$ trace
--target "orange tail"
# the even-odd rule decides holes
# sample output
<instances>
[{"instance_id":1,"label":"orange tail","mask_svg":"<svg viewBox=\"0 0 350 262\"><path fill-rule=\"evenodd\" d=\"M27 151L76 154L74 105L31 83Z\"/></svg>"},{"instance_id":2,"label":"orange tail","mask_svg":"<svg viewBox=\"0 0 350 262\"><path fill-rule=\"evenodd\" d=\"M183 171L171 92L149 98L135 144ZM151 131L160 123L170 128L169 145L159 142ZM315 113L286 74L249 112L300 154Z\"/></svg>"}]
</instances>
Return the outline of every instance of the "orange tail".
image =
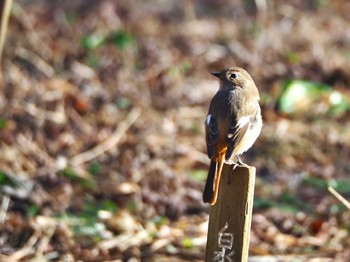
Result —
<instances>
[{"instance_id":1,"label":"orange tail","mask_svg":"<svg viewBox=\"0 0 350 262\"><path fill-rule=\"evenodd\" d=\"M220 180L223 167L224 162L225 154L221 154L218 161L218 169L216 173L215 179L215 183L213 197L212 202L211 200L211 205L214 205L216 203L217 199L218 192Z\"/></svg>"},{"instance_id":2,"label":"orange tail","mask_svg":"<svg viewBox=\"0 0 350 262\"><path fill-rule=\"evenodd\" d=\"M203 199L204 203L211 203L209 204L213 205L216 203L218 191L219 184L222 170L224 161L224 159L225 153L220 156L218 163L216 160L212 159L211 161L207 179L204 190L203 195ZM218 165L218 170L217 167L217 163ZM214 184L215 181L215 186Z\"/></svg>"}]
</instances>

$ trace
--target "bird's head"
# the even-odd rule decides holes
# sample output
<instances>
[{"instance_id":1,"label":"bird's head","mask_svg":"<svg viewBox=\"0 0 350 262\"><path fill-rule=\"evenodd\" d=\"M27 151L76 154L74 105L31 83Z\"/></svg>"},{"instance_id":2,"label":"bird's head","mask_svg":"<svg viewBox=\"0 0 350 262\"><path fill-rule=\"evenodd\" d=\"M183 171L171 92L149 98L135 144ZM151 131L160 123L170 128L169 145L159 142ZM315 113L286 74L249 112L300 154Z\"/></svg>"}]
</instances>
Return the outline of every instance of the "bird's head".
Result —
<instances>
[{"instance_id":1,"label":"bird's head","mask_svg":"<svg viewBox=\"0 0 350 262\"><path fill-rule=\"evenodd\" d=\"M220 90L236 88L240 87L241 89L249 88L253 85L255 87L254 81L253 80L247 71L241 68L237 67L232 67L221 70L220 72L216 72L210 73L213 75L218 78L219 78L220 82Z\"/></svg>"}]
</instances>

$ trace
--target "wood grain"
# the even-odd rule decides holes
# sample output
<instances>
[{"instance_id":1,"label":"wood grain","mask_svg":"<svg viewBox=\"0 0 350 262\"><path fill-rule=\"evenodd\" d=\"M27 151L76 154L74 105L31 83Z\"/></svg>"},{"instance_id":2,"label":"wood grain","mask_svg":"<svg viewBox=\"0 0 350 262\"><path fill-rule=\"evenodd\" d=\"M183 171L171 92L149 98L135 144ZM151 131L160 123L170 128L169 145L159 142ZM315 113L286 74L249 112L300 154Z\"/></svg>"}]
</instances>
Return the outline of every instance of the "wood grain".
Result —
<instances>
[{"instance_id":1,"label":"wood grain","mask_svg":"<svg viewBox=\"0 0 350 262\"><path fill-rule=\"evenodd\" d=\"M206 261L243 261L248 261L249 242L254 194L255 176L255 167L245 166L239 166L234 169L232 165L225 164L223 170L216 204L210 208L208 232L206 252Z\"/></svg>"}]
</instances>

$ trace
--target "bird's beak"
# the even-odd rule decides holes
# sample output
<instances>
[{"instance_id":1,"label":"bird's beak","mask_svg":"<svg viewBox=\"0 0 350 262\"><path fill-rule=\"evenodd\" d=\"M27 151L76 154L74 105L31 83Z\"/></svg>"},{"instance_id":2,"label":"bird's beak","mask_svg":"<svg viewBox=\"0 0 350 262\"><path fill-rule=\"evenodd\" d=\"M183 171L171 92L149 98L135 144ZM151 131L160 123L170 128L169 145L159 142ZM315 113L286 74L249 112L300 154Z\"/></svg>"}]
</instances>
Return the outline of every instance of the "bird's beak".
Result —
<instances>
[{"instance_id":1,"label":"bird's beak","mask_svg":"<svg viewBox=\"0 0 350 262\"><path fill-rule=\"evenodd\" d=\"M220 76L220 72L212 72L211 74L216 77L219 78Z\"/></svg>"}]
</instances>

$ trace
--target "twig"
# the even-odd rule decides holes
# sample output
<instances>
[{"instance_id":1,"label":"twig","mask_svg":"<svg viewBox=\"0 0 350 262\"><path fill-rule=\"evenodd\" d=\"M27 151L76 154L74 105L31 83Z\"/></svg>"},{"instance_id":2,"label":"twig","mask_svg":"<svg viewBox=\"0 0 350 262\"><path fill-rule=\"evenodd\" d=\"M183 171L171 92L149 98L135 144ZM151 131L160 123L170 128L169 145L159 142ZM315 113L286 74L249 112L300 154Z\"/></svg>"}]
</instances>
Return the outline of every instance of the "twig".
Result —
<instances>
[{"instance_id":1,"label":"twig","mask_svg":"<svg viewBox=\"0 0 350 262\"><path fill-rule=\"evenodd\" d=\"M51 121L58 124L65 124L67 120L67 117L62 107L59 107L60 111L52 111L46 110L39 108L34 104L30 103L24 103L20 105L19 104L18 108L22 109L26 112L40 119L41 120L43 119Z\"/></svg>"},{"instance_id":2,"label":"twig","mask_svg":"<svg viewBox=\"0 0 350 262\"><path fill-rule=\"evenodd\" d=\"M8 24L8 19L9 17L12 4L12 0L4 0L6 1L2 1L1 12L0 16L1 20L0 21L1 25L0 30L0 59L1 61L4 46L5 40Z\"/></svg>"},{"instance_id":3,"label":"twig","mask_svg":"<svg viewBox=\"0 0 350 262\"><path fill-rule=\"evenodd\" d=\"M55 166L55 159L53 158L44 150L36 143L32 140L21 134L17 136L17 141L19 145L23 145L23 148L19 147L19 151L24 155L29 154L27 155L32 154L40 158L45 161L45 168L49 170L54 170Z\"/></svg>"},{"instance_id":4,"label":"twig","mask_svg":"<svg viewBox=\"0 0 350 262\"><path fill-rule=\"evenodd\" d=\"M49 78L54 76L55 72L54 68L50 65L43 59L40 56L29 50L21 47L20 47L15 50L16 55L20 58L24 60L29 62L35 66L35 68L47 77Z\"/></svg>"},{"instance_id":5,"label":"twig","mask_svg":"<svg viewBox=\"0 0 350 262\"><path fill-rule=\"evenodd\" d=\"M266 0L255 0L256 8L257 6L258 15L262 22L266 23L267 17L267 13L268 9L267 2Z\"/></svg>"},{"instance_id":6,"label":"twig","mask_svg":"<svg viewBox=\"0 0 350 262\"><path fill-rule=\"evenodd\" d=\"M334 189L330 186L328 186L328 191L334 196L342 203L350 210L350 202L348 201Z\"/></svg>"},{"instance_id":7,"label":"twig","mask_svg":"<svg viewBox=\"0 0 350 262\"><path fill-rule=\"evenodd\" d=\"M37 242L41 233L40 231L35 231L34 234L33 234L22 248L9 256L9 260L7 261L18 261L23 258L31 254L35 253L33 247Z\"/></svg>"},{"instance_id":8,"label":"twig","mask_svg":"<svg viewBox=\"0 0 350 262\"><path fill-rule=\"evenodd\" d=\"M35 253L36 256L41 256L47 247L48 249L49 242L53 235L57 227L57 223L53 220L55 219L38 216L35 221L31 221L31 225L34 230L33 234L26 243L21 249L8 256L6 261L11 262L19 261L27 256Z\"/></svg>"},{"instance_id":9,"label":"twig","mask_svg":"<svg viewBox=\"0 0 350 262\"><path fill-rule=\"evenodd\" d=\"M49 250L48 247L50 243L50 241L56 230L57 226L57 221L52 218L41 216L37 216L32 224L32 227L36 230L41 232L41 236L39 240L37 241L36 250L36 256L40 257L43 256L44 252L48 250Z\"/></svg>"},{"instance_id":10,"label":"twig","mask_svg":"<svg viewBox=\"0 0 350 262\"><path fill-rule=\"evenodd\" d=\"M176 148L177 151L179 151L179 153L186 155L192 158L197 161L207 165L211 164L210 163L210 161L207 155L201 152L186 145L182 144L178 144Z\"/></svg>"},{"instance_id":11,"label":"twig","mask_svg":"<svg viewBox=\"0 0 350 262\"><path fill-rule=\"evenodd\" d=\"M81 115L78 114L76 110L74 110L71 108L67 108L66 111L67 116L69 117L76 123L80 130L81 131L85 134L88 135L92 134L94 131L93 127L84 121Z\"/></svg>"},{"instance_id":12,"label":"twig","mask_svg":"<svg viewBox=\"0 0 350 262\"><path fill-rule=\"evenodd\" d=\"M93 159L111 149L114 148L126 132L130 126L134 123L141 113L141 109L139 108L134 108L128 115L124 121L120 124L118 128L110 137L100 144L91 149L73 157L70 162L74 166L76 166Z\"/></svg>"},{"instance_id":13,"label":"twig","mask_svg":"<svg viewBox=\"0 0 350 262\"><path fill-rule=\"evenodd\" d=\"M151 238L149 232L146 230L141 230L135 234L123 234L113 238L106 240L102 241L98 244L99 248L106 250L108 250L116 247L120 249L121 251L125 251L128 247L133 246L137 246L144 243L148 243L151 242Z\"/></svg>"},{"instance_id":14,"label":"twig","mask_svg":"<svg viewBox=\"0 0 350 262\"><path fill-rule=\"evenodd\" d=\"M10 202L10 198L6 195L4 195L2 200L0 212L0 224L3 224L5 222L7 210Z\"/></svg>"}]
</instances>

